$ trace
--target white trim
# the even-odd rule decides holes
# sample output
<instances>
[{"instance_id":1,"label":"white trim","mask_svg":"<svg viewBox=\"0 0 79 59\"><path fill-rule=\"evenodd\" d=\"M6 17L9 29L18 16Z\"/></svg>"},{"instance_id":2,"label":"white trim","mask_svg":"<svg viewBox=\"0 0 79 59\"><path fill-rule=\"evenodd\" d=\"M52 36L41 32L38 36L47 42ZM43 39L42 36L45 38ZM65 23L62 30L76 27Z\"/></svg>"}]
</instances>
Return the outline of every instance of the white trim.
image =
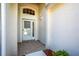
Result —
<instances>
[{"instance_id":1,"label":"white trim","mask_svg":"<svg viewBox=\"0 0 79 59\"><path fill-rule=\"evenodd\" d=\"M26 21L30 21L31 23L31 29L32 27L32 22L34 22L34 20L32 19L26 19L25 17L24 21L22 17L22 32L21 37L22 35L22 40L20 41L23 41L23 25L24 27L23 22ZM35 37L35 30L34 31L34 35L33 39L37 39ZM35 29L35 27L33 28ZM32 32L32 30L30 31ZM30 34L32 35L32 33Z\"/></svg>"}]
</instances>

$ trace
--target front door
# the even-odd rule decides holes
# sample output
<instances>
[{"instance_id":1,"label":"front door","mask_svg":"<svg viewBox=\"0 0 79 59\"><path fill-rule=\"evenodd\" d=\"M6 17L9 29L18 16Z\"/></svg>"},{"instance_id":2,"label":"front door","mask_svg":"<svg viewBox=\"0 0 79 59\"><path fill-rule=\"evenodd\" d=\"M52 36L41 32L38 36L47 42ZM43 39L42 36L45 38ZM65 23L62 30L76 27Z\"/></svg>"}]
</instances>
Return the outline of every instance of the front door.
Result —
<instances>
[{"instance_id":1,"label":"front door","mask_svg":"<svg viewBox=\"0 0 79 59\"><path fill-rule=\"evenodd\" d=\"M22 27L23 30L22 31L23 41L26 40L33 40L34 38L34 21L30 20L23 20L23 27L22 25L23 29Z\"/></svg>"}]
</instances>

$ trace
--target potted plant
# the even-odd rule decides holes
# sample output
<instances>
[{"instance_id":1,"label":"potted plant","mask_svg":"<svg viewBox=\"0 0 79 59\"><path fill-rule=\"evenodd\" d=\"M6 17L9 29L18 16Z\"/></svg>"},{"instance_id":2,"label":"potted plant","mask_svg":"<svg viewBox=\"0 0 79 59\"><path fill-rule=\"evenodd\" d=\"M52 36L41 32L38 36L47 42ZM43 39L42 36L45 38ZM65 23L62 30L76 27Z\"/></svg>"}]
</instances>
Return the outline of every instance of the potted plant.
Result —
<instances>
[{"instance_id":1,"label":"potted plant","mask_svg":"<svg viewBox=\"0 0 79 59\"><path fill-rule=\"evenodd\" d=\"M69 53L67 51L63 50L60 50L55 52L55 56L69 56Z\"/></svg>"}]
</instances>

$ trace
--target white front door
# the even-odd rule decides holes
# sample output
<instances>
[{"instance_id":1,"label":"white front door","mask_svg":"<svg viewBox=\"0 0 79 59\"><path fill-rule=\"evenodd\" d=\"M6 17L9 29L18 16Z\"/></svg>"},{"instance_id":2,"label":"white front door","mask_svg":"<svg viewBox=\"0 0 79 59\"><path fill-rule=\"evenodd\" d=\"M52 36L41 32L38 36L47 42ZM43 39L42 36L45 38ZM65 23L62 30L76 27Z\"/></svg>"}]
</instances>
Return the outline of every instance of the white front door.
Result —
<instances>
[{"instance_id":1,"label":"white front door","mask_svg":"<svg viewBox=\"0 0 79 59\"><path fill-rule=\"evenodd\" d=\"M33 40L34 38L34 21L30 20L23 20L22 33L23 40Z\"/></svg>"}]
</instances>

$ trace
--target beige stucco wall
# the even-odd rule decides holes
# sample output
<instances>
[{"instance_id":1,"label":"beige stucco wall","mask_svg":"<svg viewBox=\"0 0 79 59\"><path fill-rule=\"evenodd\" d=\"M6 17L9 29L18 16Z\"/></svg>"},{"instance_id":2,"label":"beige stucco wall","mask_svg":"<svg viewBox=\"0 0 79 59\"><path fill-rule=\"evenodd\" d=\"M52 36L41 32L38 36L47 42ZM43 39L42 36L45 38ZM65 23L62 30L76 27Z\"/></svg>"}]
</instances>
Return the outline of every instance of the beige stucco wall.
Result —
<instances>
[{"instance_id":1,"label":"beige stucco wall","mask_svg":"<svg viewBox=\"0 0 79 59\"><path fill-rule=\"evenodd\" d=\"M77 56L79 55L79 49L78 51L79 43L79 4L77 3L66 3L64 4L57 4L54 6L49 6L48 11L48 26L47 24L48 33L47 48L49 48L56 51L59 50L63 50L63 49L67 51L70 55Z\"/></svg>"},{"instance_id":2,"label":"beige stucco wall","mask_svg":"<svg viewBox=\"0 0 79 59\"><path fill-rule=\"evenodd\" d=\"M50 15L54 12L58 10L64 6L64 4L62 3L54 3L50 4L50 6L48 8L48 15Z\"/></svg>"},{"instance_id":3,"label":"beige stucco wall","mask_svg":"<svg viewBox=\"0 0 79 59\"><path fill-rule=\"evenodd\" d=\"M46 23L47 19L46 8L45 4L40 4L39 11L40 9L39 14L39 39L42 43L46 45L46 38L47 40L46 36L46 32L47 34L46 29Z\"/></svg>"}]
</instances>

